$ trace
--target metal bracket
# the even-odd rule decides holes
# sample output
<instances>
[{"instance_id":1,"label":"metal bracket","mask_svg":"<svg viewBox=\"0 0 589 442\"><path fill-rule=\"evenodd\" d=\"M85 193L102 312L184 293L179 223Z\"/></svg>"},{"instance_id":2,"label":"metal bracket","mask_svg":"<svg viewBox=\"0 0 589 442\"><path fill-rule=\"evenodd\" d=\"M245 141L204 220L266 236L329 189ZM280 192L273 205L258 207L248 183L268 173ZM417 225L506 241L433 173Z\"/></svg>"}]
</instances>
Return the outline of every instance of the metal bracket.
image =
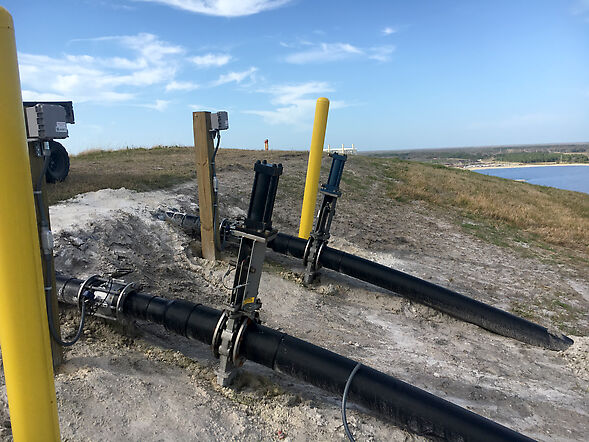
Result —
<instances>
[{"instance_id":1,"label":"metal bracket","mask_svg":"<svg viewBox=\"0 0 589 442\"><path fill-rule=\"evenodd\" d=\"M213 335L212 344L213 354L221 360L217 376L218 383L223 386L229 386L236 373L236 369L243 365L244 360L239 356L239 347L247 326L253 322L259 323L259 310L262 304L257 297L259 288L267 241L275 235L276 231L260 233L244 230L237 230L233 233L241 238L235 277L229 306L224 312L218 322Z\"/></svg>"},{"instance_id":2,"label":"metal bracket","mask_svg":"<svg viewBox=\"0 0 589 442\"><path fill-rule=\"evenodd\" d=\"M221 386L229 386L237 370L245 360L239 356L240 345L248 325L252 323L260 323L259 312L262 304L258 298L259 287L267 244L271 240L277 235L277 231L272 229L272 215L279 178L282 173L282 165L269 164L265 161L257 161L254 167L255 175L247 217L242 224L231 229L231 234L240 240L237 262L235 268L235 276L228 307L224 311L216 326L212 340L212 350L214 355L221 360L216 379ZM224 232L230 227L229 222L225 223Z\"/></svg>"},{"instance_id":3,"label":"metal bracket","mask_svg":"<svg viewBox=\"0 0 589 442\"><path fill-rule=\"evenodd\" d=\"M221 386L226 387L230 385L237 372L236 370L244 364L245 359L239 355L240 346L246 329L253 321L251 318L243 314L237 313L227 318L223 327L219 329L219 332L215 338L219 344L216 350L212 350L220 360L220 365L217 374L217 381Z\"/></svg>"},{"instance_id":4,"label":"metal bracket","mask_svg":"<svg viewBox=\"0 0 589 442\"><path fill-rule=\"evenodd\" d=\"M136 289L136 283L126 283L123 281L111 278L106 278L99 275L92 275L83 282L80 286L75 300L80 308L83 301L84 303L83 294L87 289L93 293L93 298L90 306L94 315L102 318L121 321L124 320L123 311L124 302L128 295Z\"/></svg>"},{"instance_id":5,"label":"metal bracket","mask_svg":"<svg viewBox=\"0 0 589 442\"><path fill-rule=\"evenodd\" d=\"M93 275L84 280L83 282L80 286L78 291L77 294L76 300L79 308L81 308L81 305L82 295L87 288L91 288L89 286L96 280L101 278L100 275Z\"/></svg>"},{"instance_id":6,"label":"metal bracket","mask_svg":"<svg viewBox=\"0 0 589 442\"><path fill-rule=\"evenodd\" d=\"M320 260L320 256L323 249L328 242L330 237L330 230L335 212L337 201L341 194L339 187L344 166L347 156L334 153L330 154L332 161L328 182L322 185L320 191L324 196L320 209L316 218L314 230L311 233L306 245L303 257L303 265L306 267L303 282L306 285L311 284L316 278L321 267Z\"/></svg>"}]
</instances>

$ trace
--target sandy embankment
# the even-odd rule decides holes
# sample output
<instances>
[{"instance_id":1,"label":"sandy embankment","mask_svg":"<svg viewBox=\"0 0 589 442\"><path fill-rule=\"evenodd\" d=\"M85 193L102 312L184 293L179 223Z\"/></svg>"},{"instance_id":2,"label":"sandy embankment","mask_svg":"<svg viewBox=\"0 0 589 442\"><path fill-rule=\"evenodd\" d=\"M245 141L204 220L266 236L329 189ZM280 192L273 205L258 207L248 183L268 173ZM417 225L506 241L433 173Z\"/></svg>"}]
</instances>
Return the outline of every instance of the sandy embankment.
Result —
<instances>
[{"instance_id":1,"label":"sandy embankment","mask_svg":"<svg viewBox=\"0 0 589 442\"><path fill-rule=\"evenodd\" d=\"M536 167L559 166L588 166L589 168L589 163L565 163L567 164L559 163L499 163L488 163L483 165L472 165L464 166L463 169L474 170L496 169L503 168L521 168Z\"/></svg>"}]
</instances>

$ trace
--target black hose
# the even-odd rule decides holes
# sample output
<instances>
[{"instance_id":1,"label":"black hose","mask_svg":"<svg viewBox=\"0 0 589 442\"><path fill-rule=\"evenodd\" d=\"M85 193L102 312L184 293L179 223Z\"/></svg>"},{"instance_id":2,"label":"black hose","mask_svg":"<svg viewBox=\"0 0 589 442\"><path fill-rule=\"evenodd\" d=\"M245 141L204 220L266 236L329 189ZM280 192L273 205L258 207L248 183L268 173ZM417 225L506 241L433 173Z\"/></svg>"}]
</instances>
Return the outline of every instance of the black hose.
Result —
<instances>
[{"instance_id":1,"label":"black hose","mask_svg":"<svg viewBox=\"0 0 589 442\"><path fill-rule=\"evenodd\" d=\"M85 302L82 302L80 307L81 311L81 316L78 328L73 338L69 341L62 339L55 327L53 320L51 299L52 297L52 260L53 256L51 251L42 246L43 251L42 255L44 263L44 287L48 324L51 337L59 346L68 347L74 345L80 338L83 332L85 322L86 310ZM41 231L49 230L49 220L45 213L45 206L43 200L42 186L48 167L50 160L50 155L45 155L41 174L37 180L34 195L34 199L37 205L37 213L39 214Z\"/></svg>"},{"instance_id":2,"label":"black hose","mask_svg":"<svg viewBox=\"0 0 589 442\"><path fill-rule=\"evenodd\" d=\"M215 246L218 251L223 251L223 246L220 240L219 234L218 211L219 213L218 202L218 188L213 190L213 217L214 239ZM219 130L216 130L216 135L217 141L211 160L211 165L212 177L215 182L215 187L218 187L218 180L216 176L216 156L219 149L221 136Z\"/></svg>"},{"instance_id":3,"label":"black hose","mask_svg":"<svg viewBox=\"0 0 589 442\"><path fill-rule=\"evenodd\" d=\"M362 365L363 364L359 363L355 367L350 374L346 383L342 397L341 410L342 420L345 432L350 442L356 442L349 428L347 420L346 411L346 404L350 386L353 379L355 375Z\"/></svg>"},{"instance_id":4,"label":"black hose","mask_svg":"<svg viewBox=\"0 0 589 442\"><path fill-rule=\"evenodd\" d=\"M452 440L517 441L532 440L523 435L402 381L363 365L361 370L355 374L354 382L350 383L348 393L351 400L390 419L397 424L413 432L433 438L443 438ZM252 323L247 328L240 343L239 354L249 360L309 383L339 396L343 394L351 373L358 363L335 353L262 325ZM214 331L222 312L212 308L182 300L171 300L131 291L123 302L123 313L127 318L144 320L163 325L168 330L186 337L211 345ZM82 280L76 279L72 284L60 291L62 301L73 303ZM58 275L57 279L61 284L69 278Z\"/></svg>"},{"instance_id":5,"label":"black hose","mask_svg":"<svg viewBox=\"0 0 589 442\"><path fill-rule=\"evenodd\" d=\"M402 272L329 247L324 247L319 257L319 263L324 267L396 293L414 301L450 315L461 320L472 323L492 332L519 340L523 342L553 350L564 350L574 342L565 335L553 333L544 327L512 314L432 283ZM307 241L303 239L279 233L268 245L276 252L302 259Z\"/></svg>"}]
</instances>

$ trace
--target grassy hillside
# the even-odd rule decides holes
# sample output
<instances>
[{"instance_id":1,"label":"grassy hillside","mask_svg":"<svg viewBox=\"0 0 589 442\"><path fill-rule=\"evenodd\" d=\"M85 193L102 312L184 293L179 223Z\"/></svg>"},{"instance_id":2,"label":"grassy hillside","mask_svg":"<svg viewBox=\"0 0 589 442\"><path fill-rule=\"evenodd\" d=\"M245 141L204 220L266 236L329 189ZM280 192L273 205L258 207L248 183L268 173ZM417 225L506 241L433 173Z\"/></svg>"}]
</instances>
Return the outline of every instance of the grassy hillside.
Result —
<instances>
[{"instance_id":1,"label":"grassy hillside","mask_svg":"<svg viewBox=\"0 0 589 442\"><path fill-rule=\"evenodd\" d=\"M550 244L560 245L586 252L589 252L589 195L548 187L534 185L437 165L394 160L387 160L386 175L394 180L389 187L391 197L399 201L421 200L448 210L455 211L473 220L472 228L476 228L476 221L482 222L483 226L498 229L515 229L529 238L538 238Z\"/></svg>"},{"instance_id":2,"label":"grassy hillside","mask_svg":"<svg viewBox=\"0 0 589 442\"><path fill-rule=\"evenodd\" d=\"M523 242L536 241L548 247L552 245L563 246L589 255L589 195L557 189L532 185L437 165L413 162L396 159L354 156L349 159L344 172L343 183L356 194L345 196L356 201L371 197L370 182L379 181L383 183L390 198L401 204L419 200L437 210L456 215L465 230L486 240L505 246L505 236ZM70 175L65 182L47 186L51 203L69 198L79 193L106 188L124 187L141 191L168 187L195 178L194 152L192 147L161 147L150 149L135 149L115 151L96 151L72 157ZM218 158L219 174L225 168L249 166L258 158L266 158L270 161L290 161L282 180L285 184L293 176L298 177L292 182L301 183L305 170L306 153L300 152L269 152L223 149Z\"/></svg>"},{"instance_id":3,"label":"grassy hillside","mask_svg":"<svg viewBox=\"0 0 589 442\"><path fill-rule=\"evenodd\" d=\"M432 149L419 149L403 151L382 151L364 152L360 154L374 157L398 159L459 166L480 164L480 162L488 163L499 162L528 163L589 163L589 143L573 143L571 144L537 145L482 147Z\"/></svg>"},{"instance_id":4,"label":"grassy hillside","mask_svg":"<svg viewBox=\"0 0 589 442\"><path fill-rule=\"evenodd\" d=\"M195 168L195 158L193 148L179 147L159 147L150 149L139 148L113 151L92 151L70 157L70 173L65 182L47 186L50 204L67 199L81 193L107 188L118 188L123 187L139 191L143 191L169 187L196 177Z\"/></svg>"}]
</instances>

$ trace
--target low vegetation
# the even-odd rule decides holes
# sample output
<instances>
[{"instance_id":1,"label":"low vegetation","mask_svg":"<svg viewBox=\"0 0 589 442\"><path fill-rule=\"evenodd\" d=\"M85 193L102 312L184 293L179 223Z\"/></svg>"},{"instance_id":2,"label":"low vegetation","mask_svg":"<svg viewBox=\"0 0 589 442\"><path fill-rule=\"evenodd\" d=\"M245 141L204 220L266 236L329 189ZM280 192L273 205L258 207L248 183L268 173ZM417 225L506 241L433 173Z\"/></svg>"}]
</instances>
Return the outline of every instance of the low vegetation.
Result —
<instances>
[{"instance_id":1,"label":"low vegetation","mask_svg":"<svg viewBox=\"0 0 589 442\"><path fill-rule=\"evenodd\" d=\"M548 187L533 185L443 166L388 159L386 169L386 175L394 180L389 186L389 194L396 200L402 202L421 200L449 211L457 211L462 215L471 219L470 225L474 229L477 225L503 232L511 230L512 235L519 235L524 239L540 239L549 244L559 245L589 253L589 195Z\"/></svg>"},{"instance_id":2,"label":"low vegetation","mask_svg":"<svg viewBox=\"0 0 589 442\"><path fill-rule=\"evenodd\" d=\"M460 166L477 165L483 163L505 162L518 163L589 163L589 143L575 143L571 144L512 146L467 148L429 149L422 149L406 151L383 151L362 153L373 157L390 158L449 165Z\"/></svg>"},{"instance_id":3,"label":"low vegetation","mask_svg":"<svg viewBox=\"0 0 589 442\"><path fill-rule=\"evenodd\" d=\"M347 191L346 199L357 201L370 197L371 187L369 183L381 180L386 187L388 196L401 204L417 200L450 214L455 214L464 229L472 234L499 245L511 246L515 242L538 241L541 247L562 246L587 254L589 253L589 195L547 187L538 186L433 164L420 163L396 159L355 156L350 158L344 172L343 183L349 189L354 189L354 195ZM164 188L195 178L195 159L193 147L159 147L150 149L132 149L113 151L95 151L71 157L71 173L65 182L47 186L51 204L84 192L107 188L124 187L140 191ZM302 152L269 151L262 155L270 161L292 161L281 180L282 184L288 183L288 193L296 192L301 193L307 155ZM219 171L252 163L260 156L260 151L225 149L218 159ZM327 168L322 173L326 176Z\"/></svg>"},{"instance_id":4,"label":"low vegetation","mask_svg":"<svg viewBox=\"0 0 589 442\"><path fill-rule=\"evenodd\" d=\"M497 161L506 162L529 163L589 163L589 156L582 153L569 153L547 152L510 152L512 153L507 153L495 155L494 159Z\"/></svg>"},{"instance_id":5,"label":"low vegetation","mask_svg":"<svg viewBox=\"0 0 589 442\"><path fill-rule=\"evenodd\" d=\"M179 147L158 147L149 149L140 148L111 151L93 150L70 157L70 173L65 182L48 185L48 194L50 204L70 198L80 193L99 190L105 188L119 188L123 187L139 191L145 191L172 186L196 177L195 168L195 157L193 148Z\"/></svg>"}]
</instances>

